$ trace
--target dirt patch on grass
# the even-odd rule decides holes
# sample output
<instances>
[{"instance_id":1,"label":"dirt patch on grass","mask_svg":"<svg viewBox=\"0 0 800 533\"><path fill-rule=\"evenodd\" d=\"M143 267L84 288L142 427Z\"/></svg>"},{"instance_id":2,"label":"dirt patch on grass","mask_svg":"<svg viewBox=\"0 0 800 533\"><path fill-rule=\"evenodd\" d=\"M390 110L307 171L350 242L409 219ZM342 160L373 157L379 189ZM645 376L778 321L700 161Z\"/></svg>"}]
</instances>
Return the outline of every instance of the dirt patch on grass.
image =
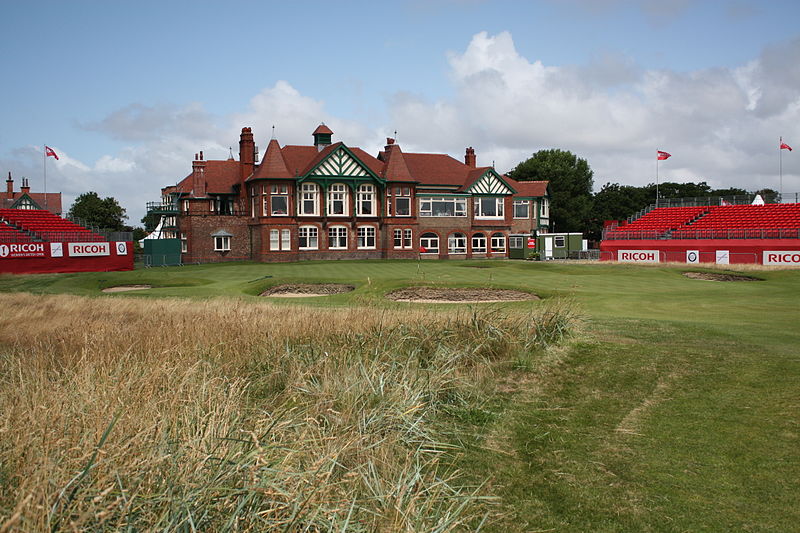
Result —
<instances>
[{"instance_id":1,"label":"dirt patch on grass","mask_svg":"<svg viewBox=\"0 0 800 533\"><path fill-rule=\"evenodd\" d=\"M106 288L101 290L104 293L111 293L133 291L151 289L153 286L145 284L141 284L139 285L124 285Z\"/></svg>"},{"instance_id":2,"label":"dirt patch on grass","mask_svg":"<svg viewBox=\"0 0 800 533\"><path fill-rule=\"evenodd\" d=\"M345 293L352 291L356 288L352 285L340 284L285 284L272 287L260 294L262 296L289 298L296 298L322 296Z\"/></svg>"},{"instance_id":3,"label":"dirt patch on grass","mask_svg":"<svg viewBox=\"0 0 800 533\"><path fill-rule=\"evenodd\" d=\"M540 299L537 295L521 291L505 289L477 288L442 288L420 287L411 287L388 292L386 297L392 300L398 301L424 303L479 303L536 300Z\"/></svg>"},{"instance_id":4,"label":"dirt patch on grass","mask_svg":"<svg viewBox=\"0 0 800 533\"><path fill-rule=\"evenodd\" d=\"M733 274L723 273L695 272L684 272L683 275L691 279L710 281L728 282L741 281L761 281L760 279L749 276Z\"/></svg>"}]
</instances>

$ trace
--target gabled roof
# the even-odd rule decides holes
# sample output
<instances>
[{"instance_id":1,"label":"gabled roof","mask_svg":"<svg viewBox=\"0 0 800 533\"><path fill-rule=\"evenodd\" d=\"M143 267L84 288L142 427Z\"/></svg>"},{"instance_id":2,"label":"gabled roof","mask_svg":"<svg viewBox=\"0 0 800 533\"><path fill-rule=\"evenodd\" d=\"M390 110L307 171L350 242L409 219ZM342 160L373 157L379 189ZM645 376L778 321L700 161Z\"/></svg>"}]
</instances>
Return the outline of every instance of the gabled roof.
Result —
<instances>
[{"instance_id":1,"label":"gabled roof","mask_svg":"<svg viewBox=\"0 0 800 533\"><path fill-rule=\"evenodd\" d=\"M412 153L404 153L404 160L413 178L422 184L431 185L449 185L461 188L467 183L472 168L446 154Z\"/></svg>"},{"instance_id":2,"label":"gabled roof","mask_svg":"<svg viewBox=\"0 0 800 533\"><path fill-rule=\"evenodd\" d=\"M504 195L516 193L516 190L492 167L478 167L470 172L468 178L467 183L462 190L476 194L500 194Z\"/></svg>"},{"instance_id":3,"label":"gabled roof","mask_svg":"<svg viewBox=\"0 0 800 533\"><path fill-rule=\"evenodd\" d=\"M13 208L23 197L27 196L37 205L39 209L45 209L45 204L47 210L55 214L62 214L61 193L24 193L16 192L13 196L4 198L0 204L0 208Z\"/></svg>"}]
</instances>

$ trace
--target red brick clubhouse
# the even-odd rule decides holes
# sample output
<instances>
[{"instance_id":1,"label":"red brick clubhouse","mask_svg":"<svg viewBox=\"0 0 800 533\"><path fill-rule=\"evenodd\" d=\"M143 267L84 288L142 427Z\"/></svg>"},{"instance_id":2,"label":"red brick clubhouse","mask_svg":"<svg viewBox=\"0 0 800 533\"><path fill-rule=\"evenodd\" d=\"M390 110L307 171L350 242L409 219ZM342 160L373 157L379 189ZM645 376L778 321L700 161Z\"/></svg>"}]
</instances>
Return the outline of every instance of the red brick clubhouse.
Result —
<instances>
[{"instance_id":1,"label":"red brick clubhouse","mask_svg":"<svg viewBox=\"0 0 800 533\"><path fill-rule=\"evenodd\" d=\"M475 151L467 147L463 163L445 154L404 153L391 137L376 158L361 149L332 141L333 132L323 123L313 133L314 145L281 147L276 139L270 140L260 165L251 128L242 128L239 146L239 160L204 160L201 151L192 163L192 173L174 186L163 187L161 202L148 205L149 213L162 216L163 237L181 239L183 262L214 262L234 260L281 261L324 259L418 258L472 258L509 257L510 249L524 249L529 236L549 226L548 182L518 182L498 173L492 166L477 167Z\"/></svg>"}]
</instances>

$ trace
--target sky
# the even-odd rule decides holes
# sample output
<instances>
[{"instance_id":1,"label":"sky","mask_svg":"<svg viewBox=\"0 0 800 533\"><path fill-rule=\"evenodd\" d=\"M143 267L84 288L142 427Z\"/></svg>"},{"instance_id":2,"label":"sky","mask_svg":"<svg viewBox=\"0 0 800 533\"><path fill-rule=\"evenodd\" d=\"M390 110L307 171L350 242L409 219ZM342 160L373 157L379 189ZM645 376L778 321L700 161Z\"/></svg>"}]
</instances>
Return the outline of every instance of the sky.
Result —
<instances>
[{"instance_id":1,"label":"sky","mask_svg":"<svg viewBox=\"0 0 800 533\"><path fill-rule=\"evenodd\" d=\"M705 181L714 188L740 187L752 191L766 187L800 193L800 2L794 0L549 0L268 1L142 0L135 2L88 0L24 2L0 0L0 67L0 173L29 178L33 192L44 190L44 144L54 149L61 159L46 158L47 191L62 192L65 212L76 196L88 191L116 198L127 211L130 225L139 225L147 202L160 200L160 189L189 175L194 154L203 149L206 159L227 159L230 146L237 159L240 128L251 127L262 153L273 134L281 144L312 144L312 132L322 121L334 131L334 139L376 155L391 135L405 151L447 153L461 160L467 145L475 148L479 165L492 165L505 173L540 149L560 148L587 160L593 170L595 191L607 183L642 185L659 181ZM656 165L656 150L668 151L673 157ZM796 151L778 150L780 136Z\"/></svg>"}]
</instances>

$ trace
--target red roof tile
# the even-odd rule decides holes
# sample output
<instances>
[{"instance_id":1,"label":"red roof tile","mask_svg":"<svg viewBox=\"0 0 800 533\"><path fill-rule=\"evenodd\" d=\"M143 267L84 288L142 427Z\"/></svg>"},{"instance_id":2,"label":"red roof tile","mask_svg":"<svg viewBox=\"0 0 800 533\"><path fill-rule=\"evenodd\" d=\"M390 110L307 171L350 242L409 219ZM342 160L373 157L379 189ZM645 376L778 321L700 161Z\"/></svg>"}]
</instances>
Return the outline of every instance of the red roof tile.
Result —
<instances>
[{"instance_id":1,"label":"red roof tile","mask_svg":"<svg viewBox=\"0 0 800 533\"><path fill-rule=\"evenodd\" d=\"M405 160L399 145L392 144L387 147L389 149L385 152L385 165L381 176L388 180L403 180L407 181L413 179Z\"/></svg>"},{"instance_id":2,"label":"red roof tile","mask_svg":"<svg viewBox=\"0 0 800 533\"><path fill-rule=\"evenodd\" d=\"M273 139L269 142L264 158L252 176L245 181L257 179L290 179L294 176L289 170L283 157L282 152L277 140Z\"/></svg>"},{"instance_id":3,"label":"red roof tile","mask_svg":"<svg viewBox=\"0 0 800 533\"><path fill-rule=\"evenodd\" d=\"M315 130L312 135L322 134L326 134L333 135L333 131L332 131L324 124L320 124Z\"/></svg>"},{"instance_id":4,"label":"red roof tile","mask_svg":"<svg viewBox=\"0 0 800 533\"><path fill-rule=\"evenodd\" d=\"M234 185L240 182L240 167L239 162L230 160L206 160L205 165L206 192L209 194L232 194ZM191 193L193 188L193 173L190 174L178 183L175 192L186 193Z\"/></svg>"},{"instance_id":5,"label":"red roof tile","mask_svg":"<svg viewBox=\"0 0 800 533\"><path fill-rule=\"evenodd\" d=\"M470 173L473 169L448 155L444 154L412 153L404 153L404 160L413 178L422 184L435 185L443 184L461 187L466 184Z\"/></svg>"},{"instance_id":6,"label":"red roof tile","mask_svg":"<svg viewBox=\"0 0 800 533\"><path fill-rule=\"evenodd\" d=\"M517 196L538 197L546 196L547 193L548 181L517 181L507 177L504 177L507 183L517 191Z\"/></svg>"}]
</instances>

